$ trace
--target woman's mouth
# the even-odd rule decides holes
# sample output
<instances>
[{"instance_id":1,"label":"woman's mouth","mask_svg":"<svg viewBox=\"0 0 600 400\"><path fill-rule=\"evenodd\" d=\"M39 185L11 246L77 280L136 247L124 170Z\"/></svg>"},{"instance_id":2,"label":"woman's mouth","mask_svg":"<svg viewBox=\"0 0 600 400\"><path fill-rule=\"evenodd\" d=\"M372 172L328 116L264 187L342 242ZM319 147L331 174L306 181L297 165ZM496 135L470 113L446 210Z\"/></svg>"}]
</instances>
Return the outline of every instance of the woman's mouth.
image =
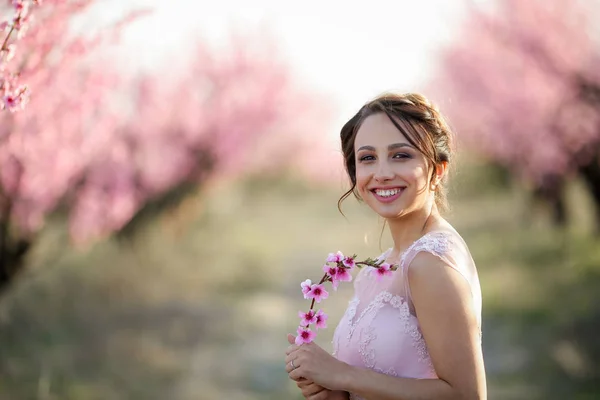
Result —
<instances>
[{"instance_id":1,"label":"woman's mouth","mask_svg":"<svg viewBox=\"0 0 600 400\"><path fill-rule=\"evenodd\" d=\"M400 197L405 188L403 187L395 187L397 188L381 189L375 189L371 190L375 198L381 202L386 203L392 202Z\"/></svg>"}]
</instances>

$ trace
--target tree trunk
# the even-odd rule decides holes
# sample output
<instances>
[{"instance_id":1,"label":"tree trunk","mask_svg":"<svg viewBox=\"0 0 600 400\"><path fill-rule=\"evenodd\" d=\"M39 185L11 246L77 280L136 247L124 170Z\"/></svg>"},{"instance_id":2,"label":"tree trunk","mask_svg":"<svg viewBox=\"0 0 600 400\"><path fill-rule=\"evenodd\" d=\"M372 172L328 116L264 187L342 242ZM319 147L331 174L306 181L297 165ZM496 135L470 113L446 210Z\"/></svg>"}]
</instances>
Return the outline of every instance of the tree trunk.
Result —
<instances>
[{"instance_id":1,"label":"tree trunk","mask_svg":"<svg viewBox=\"0 0 600 400\"><path fill-rule=\"evenodd\" d=\"M555 226L562 228L567 225L568 219L564 194L565 183L563 178L557 175L547 175L542 180L533 190L532 195L532 205L534 208L536 204L541 204L549 206L552 221Z\"/></svg>"},{"instance_id":2,"label":"tree trunk","mask_svg":"<svg viewBox=\"0 0 600 400\"><path fill-rule=\"evenodd\" d=\"M600 156L596 156L590 163L580 168L580 172L592 196L595 207L595 233L600 236Z\"/></svg>"},{"instance_id":3,"label":"tree trunk","mask_svg":"<svg viewBox=\"0 0 600 400\"><path fill-rule=\"evenodd\" d=\"M25 264L24 262L25 256L30 247L30 242L22 240L20 240L10 245L6 246L3 244L0 253L0 295L3 294L6 289L8 289L13 282L15 278L24 268Z\"/></svg>"},{"instance_id":4,"label":"tree trunk","mask_svg":"<svg viewBox=\"0 0 600 400\"><path fill-rule=\"evenodd\" d=\"M2 294L10 285L18 273L22 270L25 265L24 260L28 250L30 249L31 241L24 238L15 237L11 234L10 223L10 219L12 208L12 202L4 196L0 196L0 294Z\"/></svg>"}]
</instances>

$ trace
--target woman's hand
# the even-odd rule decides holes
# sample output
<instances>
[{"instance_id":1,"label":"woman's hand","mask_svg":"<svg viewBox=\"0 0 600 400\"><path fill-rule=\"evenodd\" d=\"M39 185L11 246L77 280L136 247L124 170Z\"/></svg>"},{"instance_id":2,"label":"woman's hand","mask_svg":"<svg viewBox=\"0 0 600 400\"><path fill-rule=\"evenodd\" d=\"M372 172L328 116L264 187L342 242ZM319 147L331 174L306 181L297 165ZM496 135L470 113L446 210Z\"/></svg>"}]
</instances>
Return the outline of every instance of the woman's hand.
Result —
<instances>
[{"instance_id":1,"label":"woman's hand","mask_svg":"<svg viewBox=\"0 0 600 400\"><path fill-rule=\"evenodd\" d=\"M328 392L332 392L331 391L306 379L302 378L296 381L297 386L301 391L302 395L309 400L324 400L328 399ZM287 337L289 345L295 345L295 337L289 333Z\"/></svg>"},{"instance_id":2,"label":"woman's hand","mask_svg":"<svg viewBox=\"0 0 600 400\"><path fill-rule=\"evenodd\" d=\"M290 378L298 382L304 379L330 390L344 390L343 385L344 378L351 367L347 364L336 359L316 344L312 342L303 344L299 346L294 344L289 346L286 352L286 369ZM292 342L295 338L291 335L288 335L288 341Z\"/></svg>"},{"instance_id":3,"label":"woman's hand","mask_svg":"<svg viewBox=\"0 0 600 400\"><path fill-rule=\"evenodd\" d=\"M301 390L302 395L308 400L348 400L349 396L347 392L339 391L332 391L305 379L302 379L296 383Z\"/></svg>"},{"instance_id":4,"label":"woman's hand","mask_svg":"<svg viewBox=\"0 0 600 400\"><path fill-rule=\"evenodd\" d=\"M305 379L302 379L296 382L298 387L301 391L302 395L308 400L330 400L329 394L333 392L315 383Z\"/></svg>"}]
</instances>

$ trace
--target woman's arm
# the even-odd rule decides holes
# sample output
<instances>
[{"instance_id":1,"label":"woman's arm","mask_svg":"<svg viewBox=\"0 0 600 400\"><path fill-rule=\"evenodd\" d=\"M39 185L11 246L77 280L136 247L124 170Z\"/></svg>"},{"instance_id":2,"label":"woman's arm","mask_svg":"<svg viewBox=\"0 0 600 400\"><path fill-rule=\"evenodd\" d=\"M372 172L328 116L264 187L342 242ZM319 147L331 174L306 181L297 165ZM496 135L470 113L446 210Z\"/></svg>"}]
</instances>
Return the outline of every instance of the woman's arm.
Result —
<instances>
[{"instance_id":1,"label":"woman's arm","mask_svg":"<svg viewBox=\"0 0 600 400\"><path fill-rule=\"evenodd\" d=\"M371 400L455 400L483 400L487 397L483 359L480 343L479 328L469 284L464 277L431 254L422 252L418 254L413 261L409 270L409 282L413 301L423 335L437 375L439 379L420 379L398 378L378 373L373 371L349 366L340 388Z\"/></svg>"}]
</instances>

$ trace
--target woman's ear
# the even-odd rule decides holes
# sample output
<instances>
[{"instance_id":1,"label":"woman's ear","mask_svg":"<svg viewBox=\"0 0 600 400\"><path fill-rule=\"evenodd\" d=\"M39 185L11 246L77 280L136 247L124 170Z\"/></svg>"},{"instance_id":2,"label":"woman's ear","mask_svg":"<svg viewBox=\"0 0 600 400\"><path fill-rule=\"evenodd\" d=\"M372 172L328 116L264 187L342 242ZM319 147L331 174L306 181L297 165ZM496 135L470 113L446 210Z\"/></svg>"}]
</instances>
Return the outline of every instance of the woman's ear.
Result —
<instances>
[{"instance_id":1,"label":"woman's ear","mask_svg":"<svg viewBox=\"0 0 600 400\"><path fill-rule=\"evenodd\" d=\"M431 187L432 190L435 190L440 183L444 178L447 172L448 167L448 163L447 161L443 161L437 164L436 164L434 173L432 178Z\"/></svg>"}]
</instances>

